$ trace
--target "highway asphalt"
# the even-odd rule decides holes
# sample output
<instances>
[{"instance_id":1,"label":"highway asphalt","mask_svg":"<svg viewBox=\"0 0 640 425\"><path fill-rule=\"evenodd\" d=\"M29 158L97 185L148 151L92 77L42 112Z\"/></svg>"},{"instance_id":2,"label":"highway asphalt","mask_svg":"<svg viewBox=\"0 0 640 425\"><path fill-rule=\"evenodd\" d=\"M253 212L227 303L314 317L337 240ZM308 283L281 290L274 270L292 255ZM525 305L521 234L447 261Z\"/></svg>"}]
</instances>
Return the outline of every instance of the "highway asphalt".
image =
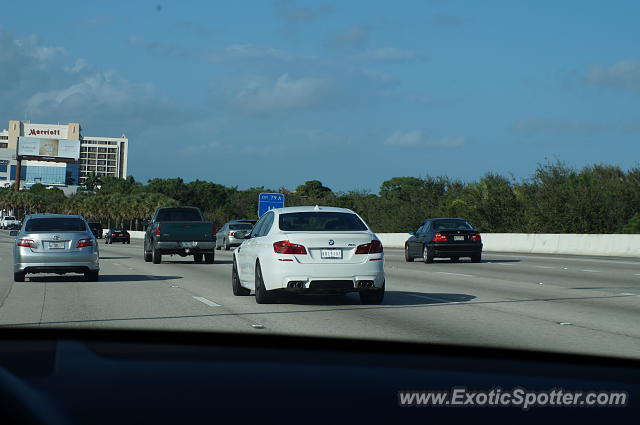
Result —
<instances>
[{"instance_id":1,"label":"highway asphalt","mask_svg":"<svg viewBox=\"0 0 640 425\"><path fill-rule=\"evenodd\" d=\"M135 240L129 245L100 243L101 269L100 282L83 282L80 276L29 275L25 283L12 282L12 240L5 231L0 231L0 326L49 326L53 327L175 329L255 333L262 332L355 338L370 338L535 349L640 358L640 259L485 253L482 263L438 261L434 264L405 263L401 249L385 249L387 293L382 306L362 306L356 294L344 296L308 296L290 297L275 305L257 305L253 296L233 297L231 290L231 252L216 251L216 264L195 264L188 258L166 256L160 265L143 262L141 240Z\"/></svg>"}]
</instances>

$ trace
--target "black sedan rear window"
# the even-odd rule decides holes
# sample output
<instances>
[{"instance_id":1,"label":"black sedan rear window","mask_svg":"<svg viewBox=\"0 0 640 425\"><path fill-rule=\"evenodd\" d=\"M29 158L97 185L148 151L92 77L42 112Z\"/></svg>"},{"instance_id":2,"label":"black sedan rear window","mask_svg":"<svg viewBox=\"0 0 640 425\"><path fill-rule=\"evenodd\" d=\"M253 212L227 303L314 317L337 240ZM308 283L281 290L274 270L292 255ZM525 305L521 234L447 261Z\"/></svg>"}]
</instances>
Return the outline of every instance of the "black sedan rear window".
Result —
<instances>
[{"instance_id":1,"label":"black sedan rear window","mask_svg":"<svg viewBox=\"0 0 640 425\"><path fill-rule=\"evenodd\" d=\"M367 230L366 225L355 214L334 212L300 212L298 213L289 213L280 215L279 220L279 228L283 231L362 231Z\"/></svg>"},{"instance_id":2,"label":"black sedan rear window","mask_svg":"<svg viewBox=\"0 0 640 425\"><path fill-rule=\"evenodd\" d=\"M76 218L33 218L28 220L25 227L25 231L29 232L50 231L54 232L73 231L86 231L85 223L82 219Z\"/></svg>"},{"instance_id":3,"label":"black sedan rear window","mask_svg":"<svg viewBox=\"0 0 640 425\"><path fill-rule=\"evenodd\" d=\"M438 230L470 230L474 228L465 220L457 219L459 220L448 219L450 220L433 220L433 229L437 231Z\"/></svg>"}]
</instances>

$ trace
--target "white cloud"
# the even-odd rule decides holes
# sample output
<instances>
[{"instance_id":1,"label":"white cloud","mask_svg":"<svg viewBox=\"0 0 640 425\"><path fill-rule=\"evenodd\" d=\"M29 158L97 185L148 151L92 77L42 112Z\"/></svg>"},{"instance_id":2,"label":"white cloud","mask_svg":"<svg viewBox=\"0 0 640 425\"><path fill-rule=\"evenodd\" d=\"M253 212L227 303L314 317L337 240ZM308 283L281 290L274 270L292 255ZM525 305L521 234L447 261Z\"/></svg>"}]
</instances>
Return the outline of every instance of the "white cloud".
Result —
<instances>
[{"instance_id":1,"label":"white cloud","mask_svg":"<svg viewBox=\"0 0 640 425\"><path fill-rule=\"evenodd\" d=\"M384 145L395 147L417 148L424 147L431 147L454 148L464 145L467 141L466 138L460 136L452 137L430 138L422 130L413 130L404 132L400 131L396 131L384 141Z\"/></svg>"},{"instance_id":2,"label":"white cloud","mask_svg":"<svg viewBox=\"0 0 640 425\"><path fill-rule=\"evenodd\" d=\"M586 77L586 82L592 85L609 88L640 93L640 61L636 60L626 59L618 62L608 67L600 65L592 66L589 70Z\"/></svg>"},{"instance_id":3,"label":"white cloud","mask_svg":"<svg viewBox=\"0 0 640 425\"><path fill-rule=\"evenodd\" d=\"M385 47L381 48L371 48L366 50L356 57L363 60L383 62L403 61L415 58L417 54L413 51L400 49L391 47Z\"/></svg>"},{"instance_id":4,"label":"white cloud","mask_svg":"<svg viewBox=\"0 0 640 425\"><path fill-rule=\"evenodd\" d=\"M331 38L330 43L334 46L338 47L359 48L363 47L368 43L370 31L370 28L359 25L354 25L334 34Z\"/></svg>"},{"instance_id":5,"label":"white cloud","mask_svg":"<svg viewBox=\"0 0 640 425\"><path fill-rule=\"evenodd\" d=\"M269 47L262 47L251 44L237 44L226 47L223 51L227 56L237 58L262 59L267 58L271 58L289 60L293 58L293 55L283 50Z\"/></svg>"},{"instance_id":6,"label":"white cloud","mask_svg":"<svg viewBox=\"0 0 640 425\"><path fill-rule=\"evenodd\" d=\"M320 103L326 97L331 86L331 82L327 79L321 78L302 78L296 79L290 78L288 74L282 74L275 82L261 81L252 83L246 86L237 93L230 102L235 106L247 110L261 112L300 109L309 107Z\"/></svg>"}]
</instances>

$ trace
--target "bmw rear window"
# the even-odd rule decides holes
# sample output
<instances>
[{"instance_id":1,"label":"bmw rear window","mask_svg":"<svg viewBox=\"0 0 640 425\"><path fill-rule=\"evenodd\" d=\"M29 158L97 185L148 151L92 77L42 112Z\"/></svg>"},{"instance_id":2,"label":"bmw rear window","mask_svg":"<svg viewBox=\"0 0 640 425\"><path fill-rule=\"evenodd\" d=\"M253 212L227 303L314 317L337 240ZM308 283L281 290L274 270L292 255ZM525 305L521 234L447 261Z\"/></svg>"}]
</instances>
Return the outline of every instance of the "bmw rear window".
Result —
<instances>
[{"instance_id":1,"label":"bmw rear window","mask_svg":"<svg viewBox=\"0 0 640 425\"><path fill-rule=\"evenodd\" d=\"M433 223L434 230L471 230L474 228L467 221L458 219L459 220L434 220Z\"/></svg>"},{"instance_id":2,"label":"bmw rear window","mask_svg":"<svg viewBox=\"0 0 640 425\"><path fill-rule=\"evenodd\" d=\"M300 212L298 213L291 213L281 214L279 218L279 228L284 231L363 231L368 229L359 217L351 213L329 212Z\"/></svg>"},{"instance_id":3,"label":"bmw rear window","mask_svg":"<svg viewBox=\"0 0 640 425\"><path fill-rule=\"evenodd\" d=\"M87 231L84 220L77 218L34 218L28 220L25 227L25 232L43 232L50 231L54 232L73 231Z\"/></svg>"},{"instance_id":4,"label":"bmw rear window","mask_svg":"<svg viewBox=\"0 0 640 425\"><path fill-rule=\"evenodd\" d=\"M249 230L253 229L253 225L249 223L234 223L229 225L230 230Z\"/></svg>"}]
</instances>

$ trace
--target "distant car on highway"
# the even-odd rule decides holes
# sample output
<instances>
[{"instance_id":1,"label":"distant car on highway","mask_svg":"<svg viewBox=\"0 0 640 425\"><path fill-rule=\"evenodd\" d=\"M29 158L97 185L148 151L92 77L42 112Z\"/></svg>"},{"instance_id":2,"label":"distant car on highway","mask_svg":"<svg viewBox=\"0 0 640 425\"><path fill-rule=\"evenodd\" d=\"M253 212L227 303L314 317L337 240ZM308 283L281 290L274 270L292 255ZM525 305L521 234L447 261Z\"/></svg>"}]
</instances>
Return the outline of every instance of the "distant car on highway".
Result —
<instances>
[{"instance_id":1,"label":"distant car on highway","mask_svg":"<svg viewBox=\"0 0 640 425\"><path fill-rule=\"evenodd\" d=\"M4 216L0 221L0 227L3 229L8 230L15 229L19 229L21 225L21 221L16 218L15 216Z\"/></svg>"},{"instance_id":2,"label":"distant car on highway","mask_svg":"<svg viewBox=\"0 0 640 425\"><path fill-rule=\"evenodd\" d=\"M11 235L16 237L13 251L14 255L13 269L15 282L24 282L26 274L45 273L65 274L70 273L83 273L86 281L97 281L99 277L99 251L97 242L87 223L81 216L71 215L43 214L25 216L25 223L20 231L11 231Z\"/></svg>"},{"instance_id":3,"label":"distant car on highway","mask_svg":"<svg viewBox=\"0 0 640 425\"><path fill-rule=\"evenodd\" d=\"M183 257L192 255L195 262L201 262L204 256L205 263L214 263L215 257L215 243L216 227L214 223L204 220L202 213L197 207L160 207L154 213L150 222L145 222L146 230L144 240L144 261L160 264L164 255L179 255Z\"/></svg>"},{"instance_id":4,"label":"distant car on highway","mask_svg":"<svg viewBox=\"0 0 640 425\"><path fill-rule=\"evenodd\" d=\"M481 258L483 245L480 233L466 220L462 218L432 218L424 221L422 225L414 232L410 232L412 236L404 243L405 261L411 262L418 258L427 263L433 263L435 258L449 258L454 262L459 261L460 257L470 257L471 262L477 263L481 262Z\"/></svg>"},{"instance_id":5,"label":"distant car on highway","mask_svg":"<svg viewBox=\"0 0 640 425\"><path fill-rule=\"evenodd\" d=\"M362 304L379 304L383 301L385 290L384 257L382 243L356 213L347 208L317 207L290 207L271 210L262 216L250 233L246 231L237 231L235 237L246 240L233 253L232 286L234 296L248 295L255 289L256 302L260 304L276 302L280 293L336 293L359 292Z\"/></svg>"},{"instance_id":6,"label":"distant car on highway","mask_svg":"<svg viewBox=\"0 0 640 425\"><path fill-rule=\"evenodd\" d=\"M103 236L103 232L104 230L102 224L99 222L88 222L89 226L91 230L96 238L102 238Z\"/></svg>"},{"instance_id":7,"label":"distant car on highway","mask_svg":"<svg viewBox=\"0 0 640 425\"><path fill-rule=\"evenodd\" d=\"M114 242L121 242L124 244L130 244L130 236L129 232L123 229L109 229L105 236L105 244L111 244Z\"/></svg>"},{"instance_id":8,"label":"distant car on highway","mask_svg":"<svg viewBox=\"0 0 640 425\"><path fill-rule=\"evenodd\" d=\"M243 240L235 238L235 232L240 230L251 231L257 220L233 220L228 222L223 226L220 229L216 235L216 249L224 248L224 250L228 250L232 247L239 246L243 241Z\"/></svg>"}]
</instances>

